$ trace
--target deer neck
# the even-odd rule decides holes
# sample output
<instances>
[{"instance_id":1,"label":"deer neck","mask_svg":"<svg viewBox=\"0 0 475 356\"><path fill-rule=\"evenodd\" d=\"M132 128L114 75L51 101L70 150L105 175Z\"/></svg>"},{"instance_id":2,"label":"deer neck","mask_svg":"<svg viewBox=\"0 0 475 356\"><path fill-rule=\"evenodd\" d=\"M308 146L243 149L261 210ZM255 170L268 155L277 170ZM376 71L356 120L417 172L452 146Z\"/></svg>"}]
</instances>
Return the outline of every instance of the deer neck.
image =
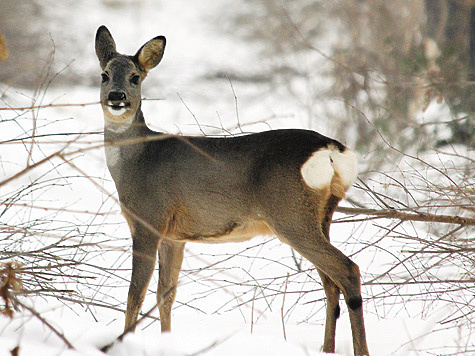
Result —
<instances>
[{"instance_id":1,"label":"deer neck","mask_svg":"<svg viewBox=\"0 0 475 356\"><path fill-rule=\"evenodd\" d=\"M105 120L104 135L106 159L108 167L115 181L119 178L121 171L125 171L130 162L136 162L142 156L150 142L147 138L153 135L161 134L151 130L146 126L143 114L140 106L134 117L120 123L116 123Z\"/></svg>"}]
</instances>

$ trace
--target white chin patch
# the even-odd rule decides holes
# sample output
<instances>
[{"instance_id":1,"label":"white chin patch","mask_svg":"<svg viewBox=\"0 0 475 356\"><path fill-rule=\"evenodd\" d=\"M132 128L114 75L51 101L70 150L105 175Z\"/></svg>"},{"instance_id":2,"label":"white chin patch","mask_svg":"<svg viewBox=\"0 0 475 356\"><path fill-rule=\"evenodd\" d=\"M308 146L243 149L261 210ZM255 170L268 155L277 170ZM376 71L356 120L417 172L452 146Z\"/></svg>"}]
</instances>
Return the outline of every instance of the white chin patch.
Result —
<instances>
[{"instance_id":1,"label":"white chin patch","mask_svg":"<svg viewBox=\"0 0 475 356\"><path fill-rule=\"evenodd\" d=\"M114 116L120 116L124 114L127 110L127 108L125 106L117 108L116 107L112 107L108 105L107 107L109 112Z\"/></svg>"}]
</instances>

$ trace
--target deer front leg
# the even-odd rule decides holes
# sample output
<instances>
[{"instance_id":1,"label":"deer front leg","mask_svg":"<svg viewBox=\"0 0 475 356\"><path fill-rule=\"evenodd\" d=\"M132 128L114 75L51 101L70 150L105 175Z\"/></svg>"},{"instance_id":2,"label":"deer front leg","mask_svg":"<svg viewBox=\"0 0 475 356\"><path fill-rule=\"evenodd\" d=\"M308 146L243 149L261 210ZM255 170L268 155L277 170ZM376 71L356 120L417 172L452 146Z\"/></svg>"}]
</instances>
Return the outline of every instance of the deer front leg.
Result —
<instances>
[{"instance_id":1,"label":"deer front leg","mask_svg":"<svg viewBox=\"0 0 475 356\"><path fill-rule=\"evenodd\" d=\"M129 330L134 331L136 322L153 272L155 268L158 240L158 238L143 228L137 227L133 233L133 251L132 274L131 280L129 288L127 306L125 326L125 330Z\"/></svg>"},{"instance_id":2,"label":"deer front leg","mask_svg":"<svg viewBox=\"0 0 475 356\"><path fill-rule=\"evenodd\" d=\"M171 310L176 294L178 278L182 263L185 243L178 243L166 240L163 240L160 245L159 250L159 281L157 293L157 301L160 313L161 329L162 332L166 332L171 330Z\"/></svg>"}]
</instances>

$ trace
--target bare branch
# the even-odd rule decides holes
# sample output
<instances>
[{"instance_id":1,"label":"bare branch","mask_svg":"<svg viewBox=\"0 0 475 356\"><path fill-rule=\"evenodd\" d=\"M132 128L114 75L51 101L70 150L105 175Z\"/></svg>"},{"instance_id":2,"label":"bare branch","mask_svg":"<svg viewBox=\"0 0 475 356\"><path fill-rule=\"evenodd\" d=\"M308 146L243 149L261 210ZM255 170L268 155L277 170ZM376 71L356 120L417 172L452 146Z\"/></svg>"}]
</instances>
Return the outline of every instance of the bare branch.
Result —
<instances>
[{"instance_id":1,"label":"bare branch","mask_svg":"<svg viewBox=\"0 0 475 356\"><path fill-rule=\"evenodd\" d=\"M363 215L372 216L375 218L367 218L362 220L367 220L376 218L379 219L393 219L407 221L416 221L438 223L456 224L466 226L475 226L475 218L463 217L459 216L439 215L427 213L405 213L397 209L383 210L371 209L357 208L343 207L339 206L335 211L349 215ZM349 220L338 220L334 222L346 222Z\"/></svg>"}]
</instances>

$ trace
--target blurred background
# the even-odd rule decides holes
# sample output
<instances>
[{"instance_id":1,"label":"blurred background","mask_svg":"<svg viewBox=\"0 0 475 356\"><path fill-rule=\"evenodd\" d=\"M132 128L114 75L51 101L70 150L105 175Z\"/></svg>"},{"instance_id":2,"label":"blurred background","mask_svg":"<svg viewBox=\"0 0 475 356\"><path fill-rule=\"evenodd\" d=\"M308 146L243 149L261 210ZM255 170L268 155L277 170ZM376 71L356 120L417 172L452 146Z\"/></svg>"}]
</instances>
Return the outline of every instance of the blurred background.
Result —
<instances>
[{"instance_id":1,"label":"blurred background","mask_svg":"<svg viewBox=\"0 0 475 356\"><path fill-rule=\"evenodd\" d=\"M395 147L439 147L445 144L462 144L474 148L475 6L472 0L428 0L424 1L382 0L347 0L335 2L312 0L277 1L265 0L248 0L193 3L189 1L179 1L173 6L163 1L131 0L98 0L72 1L26 0L20 1L5 0L0 3L0 33L3 37L8 54L0 64L0 82L8 86L33 90L50 57L54 56L54 64L47 69L55 78L51 85L60 86L97 85L97 68L92 50L96 25L120 17L120 25L114 28L119 48L135 51L134 45L147 36L160 32L169 37L169 47L160 85L165 88L178 82L177 72L188 76L181 86L193 86L195 81L209 81L208 90L215 96L216 80L229 86L229 80L241 88L240 97L247 94L262 102L270 96L296 107L308 127L327 127L360 150L375 150L374 129L379 129ZM450 112L450 117L427 123L422 114L433 100L444 104ZM184 18L192 22L190 28L179 28ZM179 47L179 54L171 49Z\"/></svg>"},{"instance_id":2,"label":"blurred background","mask_svg":"<svg viewBox=\"0 0 475 356\"><path fill-rule=\"evenodd\" d=\"M12 267L22 281L23 289L11 289L11 297L20 311L19 302L29 303L60 325L66 335L106 333L109 340L121 330L130 270L130 240L127 226L120 214L114 185L105 167L102 139L103 116L99 105L100 68L93 48L96 29L103 24L109 28L121 53L134 54L143 43L159 34L167 37L165 56L142 85L144 98L143 109L149 127L168 133L207 135L233 135L282 128L309 128L335 138L358 151L360 176L334 217L332 242L361 267L370 349L379 355L472 355L475 351L474 325L475 127L475 0L280 0L74 0L0 0L0 276L3 282ZM231 321L241 328L281 331L281 319L287 323L288 339L315 348L315 339L320 340L325 317L322 287L313 266L278 241L258 239L241 245L188 245L174 312L178 332L187 335L192 322L210 345L214 340L201 325L215 325L213 331L224 333ZM26 332L30 324L16 318L0 332L0 341L6 342L21 328L23 344L39 331ZM338 353L351 353L351 337L339 332ZM144 310L154 305L155 275ZM76 322L63 323L62 311L71 310ZM52 312L52 299L62 305L59 316ZM153 316L142 330L158 326ZM43 354L56 354L55 345ZM234 345L236 354L246 353Z\"/></svg>"}]
</instances>

